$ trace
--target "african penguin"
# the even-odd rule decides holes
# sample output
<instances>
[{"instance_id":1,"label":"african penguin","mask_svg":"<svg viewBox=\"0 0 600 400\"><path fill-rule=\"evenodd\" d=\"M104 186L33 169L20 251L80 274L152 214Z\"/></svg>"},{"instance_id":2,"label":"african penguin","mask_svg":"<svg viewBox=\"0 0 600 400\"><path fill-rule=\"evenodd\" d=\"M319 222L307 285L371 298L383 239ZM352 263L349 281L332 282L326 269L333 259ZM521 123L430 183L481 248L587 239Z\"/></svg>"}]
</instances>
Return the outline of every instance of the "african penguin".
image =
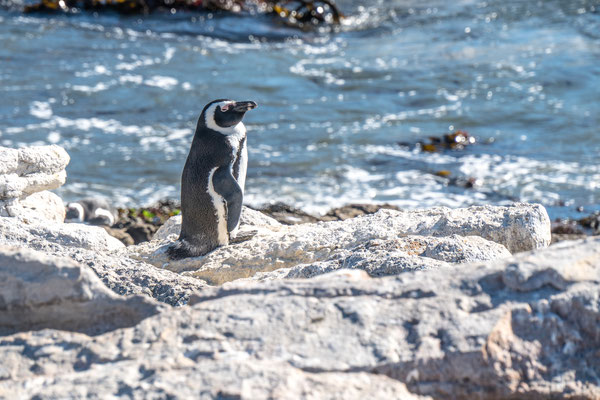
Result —
<instances>
[{"instance_id":1,"label":"african penguin","mask_svg":"<svg viewBox=\"0 0 600 400\"><path fill-rule=\"evenodd\" d=\"M94 225L104 225L111 226L115 223L116 217L116 211L108 203L108 202L102 199L87 198L74 202L69 202L66 206L66 213L65 222L77 222L81 223L85 222Z\"/></svg>"},{"instance_id":2,"label":"african penguin","mask_svg":"<svg viewBox=\"0 0 600 400\"><path fill-rule=\"evenodd\" d=\"M242 120L246 112L258 106L254 101L236 101L219 99L211 102L205 106L199 118L188 156L182 173L181 184L181 204L182 224L179 240L167 249L168 256L172 259L179 259L204 255L219 246L229 244L229 238L235 236L240 219L247 166L246 130Z\"/></svg>"}]
</instances>

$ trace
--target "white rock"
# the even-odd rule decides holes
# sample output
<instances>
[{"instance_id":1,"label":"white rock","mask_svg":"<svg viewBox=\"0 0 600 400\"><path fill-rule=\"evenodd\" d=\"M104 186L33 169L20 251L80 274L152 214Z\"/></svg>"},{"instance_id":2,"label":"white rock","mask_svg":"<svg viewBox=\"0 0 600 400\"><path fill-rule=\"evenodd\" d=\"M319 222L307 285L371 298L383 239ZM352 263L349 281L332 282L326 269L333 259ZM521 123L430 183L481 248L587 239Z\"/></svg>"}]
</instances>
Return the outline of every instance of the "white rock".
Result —
<instances>
[{"instance_id":1,"label":"white rock","mask_svg":"<svg viewBox=\"0 0 600 400\"><path fill-rule=\"evenodd\" d=\"M465 237L453 235L442 238L415 236L410 236L392 240L373 240L348 250L340 250L333 256L327 260L308 264L300 264L290 268L284 268L269 272L260 272L248 279L253 280L294 279L303 278L311 278L315 276L341 269L356 269L366 271L370 276L377 277L397 274L409 271L443 268L452 268L451 263L463 263L486 260L494 260L511 256L504 246L475 236ZM183 273L189 275L200 275L199 272Z\"/></svg>"},{"instance_id":2,"label":"white rock","mask_svg":"<svg viewBox=\"0 0 600 400\"><path fill-rule=\"evenodd\" d=\"M31 220L20 218L0 218L0 245L9 245L38 250L50 255L69 258L91 268L111 290L119 294L143 294L172 305L181 305L186 304L191 294L207 286L205 282L195 278L182 276L130 258L119 252L125 248L122 243L107 234L103 228L79 224L66 224L40 220L36 218Z\"/></svg>"},{"instance_id":3,"label":"white rock","mask_svg":"<svg viewBox=\"0 0 600 400\"><path fill-rule=\"evenodd\" d=\"M57 145L22 148L18 150L0 147L0 216L7 217L41 218L55 221L64 220L65 211L62 200L45 190L59 188L66 181L66 173L65 168L70 159L65 150Z\"/></svg>"},{"instance_id":4,"label":"white rock","mask_svg":"<svg viewBox=\"0 0 600 400\"><path fill-rule=\"evenodd\" d=\"M106 288L92 270L65 258L58 258L24 248L0 246L0 335L13 332L51 328L96 334L122 327L132 326L138 323L144 318L159 312L162 306L145 296L137 296L126 298L117 295Z\"/></svg>"},{"instance_id":5,"label":"white rock","mask_svg":"<svg viewBox=\"0 0 600 400\"><path fill-rule=\"evenodd\" d=\"M514 253L547 247L550 243L551 237L551 229L550 220L544 207L538 204L520 203L505 207L491 206L474 206L466 208L452 209L445 207L437 207L423 210L405 211L398 211L404 216L396 219L390 228L403 231L407 234L429 235L439 237L453 234L465 236L479 236L503 245L512 253Z\"/></svg>"},{"instance_id":6,"label":"white rock","mask_svg":"<svg viewBox=\"0 0 600 400\"><path fill-rule=\"evenodd\" d=\"M65 150L57 145L22 148L18 150L0 147L0 200L23 197L40 191L58 188L65 182L66 175L65 169L70 159Z\"/></svg>"},{"instance_id":7,"label":"white rock","mask_svg":"<svg viewBox=\"0 0 600 400\"><path fill-rule=\"evenodd\" d=\"M21 246L25 245L36 250L45 250L50 249L54 245L79 248L101 252L109 252L121 249L125 247L121 242L108 234L104 229L100 227L81 224L67 224L36 219L28 219L19 217L15 218L0 217L0 230L2 234L0 237L0 244L5 244Z\"/></svg>"},{"instance_id":8,"label":"white rock","mask_svg":"<svg viewBox=\"0 0 600 400\"><path fill-rule=\"evenodd\" d=\"M56 222L63 222L66 215L65 206L61 198L57 195L48 191L41 191L26 197L22 200L18 201L18 207L9 208L11 216L20 216L24 218L40 218Z\"/></svg>"},{"instance_id":9,"label":"white rock","mask_svg":"<svg viewBox=\"0 0 600 400\"><path fill-rule=\"evenodd\" d=\"M158 234L156 240L127 248L130 255L152 264L177 272L185 272L214 284L250 277L256 273L327 261L336 261L316 269L329 270L340 264L337 260L349 258L356 247L375 240L407 242L398 246L407 248L408 243L414 243L416 235L429 242L426 249L412 255L431 258L446 262L464 262L503 257L508 254L503 246L516 251L547 246L550 241L550 223L544 208L538 205L516 204L509 207L472 207L461 209L436 208L428 210L405 211L381 210L376 214L340 221L288 226L277 224L267 224L256 227L245 225L240 231L256 231L256 235L248 241L219 248L203 257L172 261L167 258L165 250L178 230L179 219L169 222L165 231L172 235ZM402 255L403 262L399 262L398 254L388 254L393 260L395 256L397 268L387 268L388 272L404 270L411 260ZM379 269L371 261L360 264L372 272ZM385 257L378 256L370 257L380 265L391 265L383 261ZM432 266L432 261L424 260L426 266ZM469 248L468 256L460 253ZM418 269L420 263L412 264ZM495 246L488 241L497 242Z\"/></svg>"},{"instance_id":10,"label":"white rock","mask_svg":"<svg viewBox=\"0 0 600 400\"><path fill-rule=\"evenodd\" d=\"M93 337L52 329L0 337L0 392L10 398L69 398L73 397L106 398L125 393L131 398L265 398L408 399L430 396L436 399L544 399L569 397L590 400L600 398L598 351L600 347L600 238L568 243L491 262L467 264L450 269L415 271L374 280L362 271L341 270L312 279L259 282L236 282L202 290L189 307L170 309L144 319L134 327L116 329Z\"/></svg>"}]
</instances>

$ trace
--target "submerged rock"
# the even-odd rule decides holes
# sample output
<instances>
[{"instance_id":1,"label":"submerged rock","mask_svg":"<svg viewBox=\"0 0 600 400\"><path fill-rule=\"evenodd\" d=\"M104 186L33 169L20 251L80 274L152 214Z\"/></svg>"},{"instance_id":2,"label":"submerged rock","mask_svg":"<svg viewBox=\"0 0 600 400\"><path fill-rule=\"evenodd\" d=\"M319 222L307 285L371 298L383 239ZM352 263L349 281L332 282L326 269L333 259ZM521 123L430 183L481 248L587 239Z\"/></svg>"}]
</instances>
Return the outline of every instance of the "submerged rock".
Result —
<instances>
[{"instance_id":1,"label":"submerged rock","mask_svg":"<svg viewBox=\"0 0 600 400\"><path fill-rule=\"evenodd\" d=\"M399 145L404 147L421 149L420 150L431 153L443 150L451 150L455 151L459 150L463 150L467 147L476 143L477 139L464 130L458 130L453 132L444 134L440 136L431 136L425 141L419 141L414 144L401 142Z\"/></svg>"}]
</instances>

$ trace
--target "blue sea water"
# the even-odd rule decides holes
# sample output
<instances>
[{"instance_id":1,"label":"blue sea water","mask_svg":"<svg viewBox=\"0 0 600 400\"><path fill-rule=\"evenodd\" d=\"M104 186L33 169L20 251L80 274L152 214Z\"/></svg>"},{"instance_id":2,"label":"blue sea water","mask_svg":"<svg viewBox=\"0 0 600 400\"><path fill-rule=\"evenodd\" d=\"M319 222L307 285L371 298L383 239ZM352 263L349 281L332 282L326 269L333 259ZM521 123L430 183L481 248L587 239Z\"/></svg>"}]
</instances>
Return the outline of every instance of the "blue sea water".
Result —
<instances>
[{"instance_id":1,"label":"blue sea water","mask_svg":"<svg viewBox=\"0 0 600 400\"><path fill-rule=\"evenodd\" d=\"M576 206L590 212L600 208L600 0L374 1L338 0L346 18L340 29L299 32L267 16L223 14L161 13L141 17L83 13L75 15L22 15L18 4L0 10L0 145L12 147L55 143L66 148L71 157L66 185L57 191L66 201L94 195L106 197L117 205L145 205L162 198L178 198L180 175L199 114L205 103L217 97L256 101L260 106L246 115L250 156L245 202L255 206L279 200L315 213L352 202L386 202L413 209L438 205L455 207L473 204L504 204L517 199L545 204L552 217L577 216ZM478 143L462 151L423 152L397 143L412 143L461 128L478 138ZM453 178L476 178L476 188L460 188L435 175L440 170L449 170Z\"/></svg>"}]
</instances>

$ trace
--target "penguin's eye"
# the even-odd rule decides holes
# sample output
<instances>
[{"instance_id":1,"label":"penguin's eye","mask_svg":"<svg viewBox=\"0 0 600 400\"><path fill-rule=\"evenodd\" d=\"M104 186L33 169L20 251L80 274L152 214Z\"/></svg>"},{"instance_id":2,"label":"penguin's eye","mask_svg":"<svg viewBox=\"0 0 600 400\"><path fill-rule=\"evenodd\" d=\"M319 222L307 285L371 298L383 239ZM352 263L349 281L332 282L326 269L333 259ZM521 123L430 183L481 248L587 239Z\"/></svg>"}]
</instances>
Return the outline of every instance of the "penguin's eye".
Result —
<instances>
[{"instance_id":1,"label":"penguin's eye","mask_svg":"<svg viewBox=\"0 0 600 400\"><path fill-rule=\"evenodd\" d=\"M231 104L224 104L226 105L221 105L220 108L222 112L226 112L227 111L231 108Z\"/></svg>"}]
</instances>

